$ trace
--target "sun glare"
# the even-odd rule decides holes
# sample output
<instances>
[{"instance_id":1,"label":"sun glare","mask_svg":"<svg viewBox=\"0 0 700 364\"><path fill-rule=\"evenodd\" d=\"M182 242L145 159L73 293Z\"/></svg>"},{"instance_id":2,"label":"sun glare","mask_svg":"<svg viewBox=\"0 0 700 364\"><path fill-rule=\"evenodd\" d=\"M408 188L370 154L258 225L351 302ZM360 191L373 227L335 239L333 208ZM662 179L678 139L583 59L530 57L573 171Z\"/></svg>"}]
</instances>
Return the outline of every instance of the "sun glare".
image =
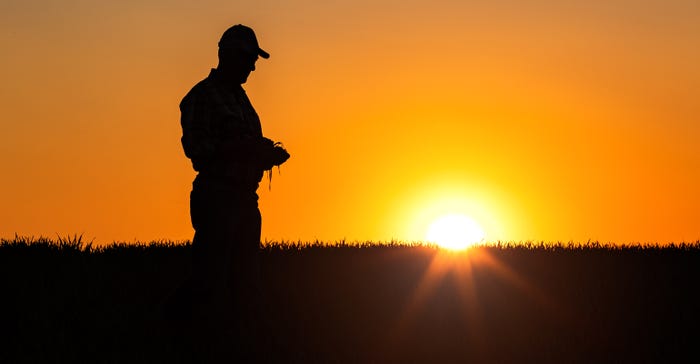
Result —
<instances>
[{"instance_id":1,"label":"sun glare","mask_svg":"<svg viewBox=\"0 0 700 364\"><path fill-rule=\"evenodd\" d=\"M435 220L429 227L426 235L426 239L429 243L433 243L444 249L455 250L462 250L482 241L485 236L483 229L472 219L467 216L458 214L449 214L441 217Z\"/></svg>"}]
</instances>

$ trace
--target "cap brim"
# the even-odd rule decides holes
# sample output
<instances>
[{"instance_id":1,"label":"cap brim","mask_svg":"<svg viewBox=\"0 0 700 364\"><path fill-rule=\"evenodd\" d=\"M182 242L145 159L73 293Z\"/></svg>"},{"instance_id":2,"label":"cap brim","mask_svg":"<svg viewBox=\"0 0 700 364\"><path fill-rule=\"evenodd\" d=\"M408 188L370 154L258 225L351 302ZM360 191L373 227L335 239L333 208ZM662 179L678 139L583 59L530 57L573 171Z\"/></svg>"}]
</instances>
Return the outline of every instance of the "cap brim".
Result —
<instances>
[{"instance_id":1,"label":"cap brim","mask_svg":"<svg viewBox=\"0 0 700 364\"><path fill-rule=\"evenodd\" d=\"M225 43L219 42L219 49L234 50L238 50L244 52L248 54L256 54L264 59L268 59L271 55L257 46L257 52L255 47L244 44L241 42L235 42L231 41Z\"/></svg>"}]
</instances>

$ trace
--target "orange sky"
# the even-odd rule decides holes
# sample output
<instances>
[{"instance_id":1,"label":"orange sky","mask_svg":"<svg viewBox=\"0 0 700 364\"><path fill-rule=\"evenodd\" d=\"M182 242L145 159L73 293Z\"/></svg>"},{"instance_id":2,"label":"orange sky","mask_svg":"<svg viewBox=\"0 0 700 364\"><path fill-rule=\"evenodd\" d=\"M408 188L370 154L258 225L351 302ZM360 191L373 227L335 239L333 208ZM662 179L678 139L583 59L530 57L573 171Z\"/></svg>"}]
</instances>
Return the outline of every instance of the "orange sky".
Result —
<instances>
[{"instance_id":1,"label":"orange sky","mask_svg":"<svg viewBox=\"0 0 700 364\"><path fill-rule=\"evenodd\" d=\"M663 242L700 239L700 154L696 146L700 133L700 4L696 0L636 1L372 1L368 0L314 1L120 1L4 1L0 6L0 92L1 122L0 236L81 234L98 242L192 238L187 199L194 173L181 148L178 104L183 95L216 65L216 44L222 32L233 23L252 25L271 59L261 61L245 86L261 118L266 136L283 142L293 156L273 178L271 192L264 181L260 189L264 238L278 240L421 240L431 220L445 213L466 213L483 226L488 240Z\"/></svg>"}]
</instances>

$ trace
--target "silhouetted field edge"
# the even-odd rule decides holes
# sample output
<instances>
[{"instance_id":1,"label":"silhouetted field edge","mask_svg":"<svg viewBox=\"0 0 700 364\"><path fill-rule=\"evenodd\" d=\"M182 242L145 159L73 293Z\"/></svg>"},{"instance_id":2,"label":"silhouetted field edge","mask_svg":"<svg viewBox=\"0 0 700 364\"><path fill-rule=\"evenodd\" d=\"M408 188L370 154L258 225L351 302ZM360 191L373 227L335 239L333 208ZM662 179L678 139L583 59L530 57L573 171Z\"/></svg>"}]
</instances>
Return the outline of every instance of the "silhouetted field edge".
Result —
<instances>
[{"instance_id":1,"label":"silhouetted field edge","mask_svg":"<svg viewBox=\"0 0 700 364\"><path fill-rule=\"evenodd\" d=\"M9 249L35 248L56 251L65 251L85 253L106 253L117 250L141 250L148 249L153 250L187 248L191 246L191 240L175 241L165 239L146 242L137 241L131 242L120 242L116 241L106 245L97 245L92 241L86 241L83 236L78 234L70 236L58 236L54 239L47 237L22 236L16 235L13 239L0 238L0 248ZM513 241L505 241L485 242L473 245L470 249L521 250L567 251L588 250L607 250L612 251L633 250L695 251L700 250L700 239L693 242L647 243L619 243L590 241L581 242ZM398 240L384 241L355 241L339 240L331 242L326 242L318 240L310 241L266 241L261 242L261 250L304 250L327 249L366 249L389 248L418 248L430 250L441 250L436 244L419 241L402 241Z\"/></svg>"}]
</instances>

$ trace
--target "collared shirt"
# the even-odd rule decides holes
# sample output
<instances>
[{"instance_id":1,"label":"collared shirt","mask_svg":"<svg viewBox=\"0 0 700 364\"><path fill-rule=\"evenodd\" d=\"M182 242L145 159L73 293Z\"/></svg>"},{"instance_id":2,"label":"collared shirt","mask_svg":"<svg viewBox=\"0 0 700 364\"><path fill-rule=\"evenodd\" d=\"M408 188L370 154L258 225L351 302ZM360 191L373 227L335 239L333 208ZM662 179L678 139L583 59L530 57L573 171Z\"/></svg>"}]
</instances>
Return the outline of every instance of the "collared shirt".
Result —
<instances>
[{"instance_id":1,"label":"collared shirt","mask_svg":"<svg viewBox=\"0 0 700 364\"><path fill-rule=\"evenodd\" d=\"M186 156L191 159L194 169L202 174L224 178L232 182L257 187L262 177L263 171L254 161L255 156L226 155L225 146L234 144L242 139L258 139L263 137L259 118L244 90L241 86L224 84L218 75L216 69L212 69L209 76L193 87L180 103L182 134L181 142Z\"/></svg>"}]
</instances>

